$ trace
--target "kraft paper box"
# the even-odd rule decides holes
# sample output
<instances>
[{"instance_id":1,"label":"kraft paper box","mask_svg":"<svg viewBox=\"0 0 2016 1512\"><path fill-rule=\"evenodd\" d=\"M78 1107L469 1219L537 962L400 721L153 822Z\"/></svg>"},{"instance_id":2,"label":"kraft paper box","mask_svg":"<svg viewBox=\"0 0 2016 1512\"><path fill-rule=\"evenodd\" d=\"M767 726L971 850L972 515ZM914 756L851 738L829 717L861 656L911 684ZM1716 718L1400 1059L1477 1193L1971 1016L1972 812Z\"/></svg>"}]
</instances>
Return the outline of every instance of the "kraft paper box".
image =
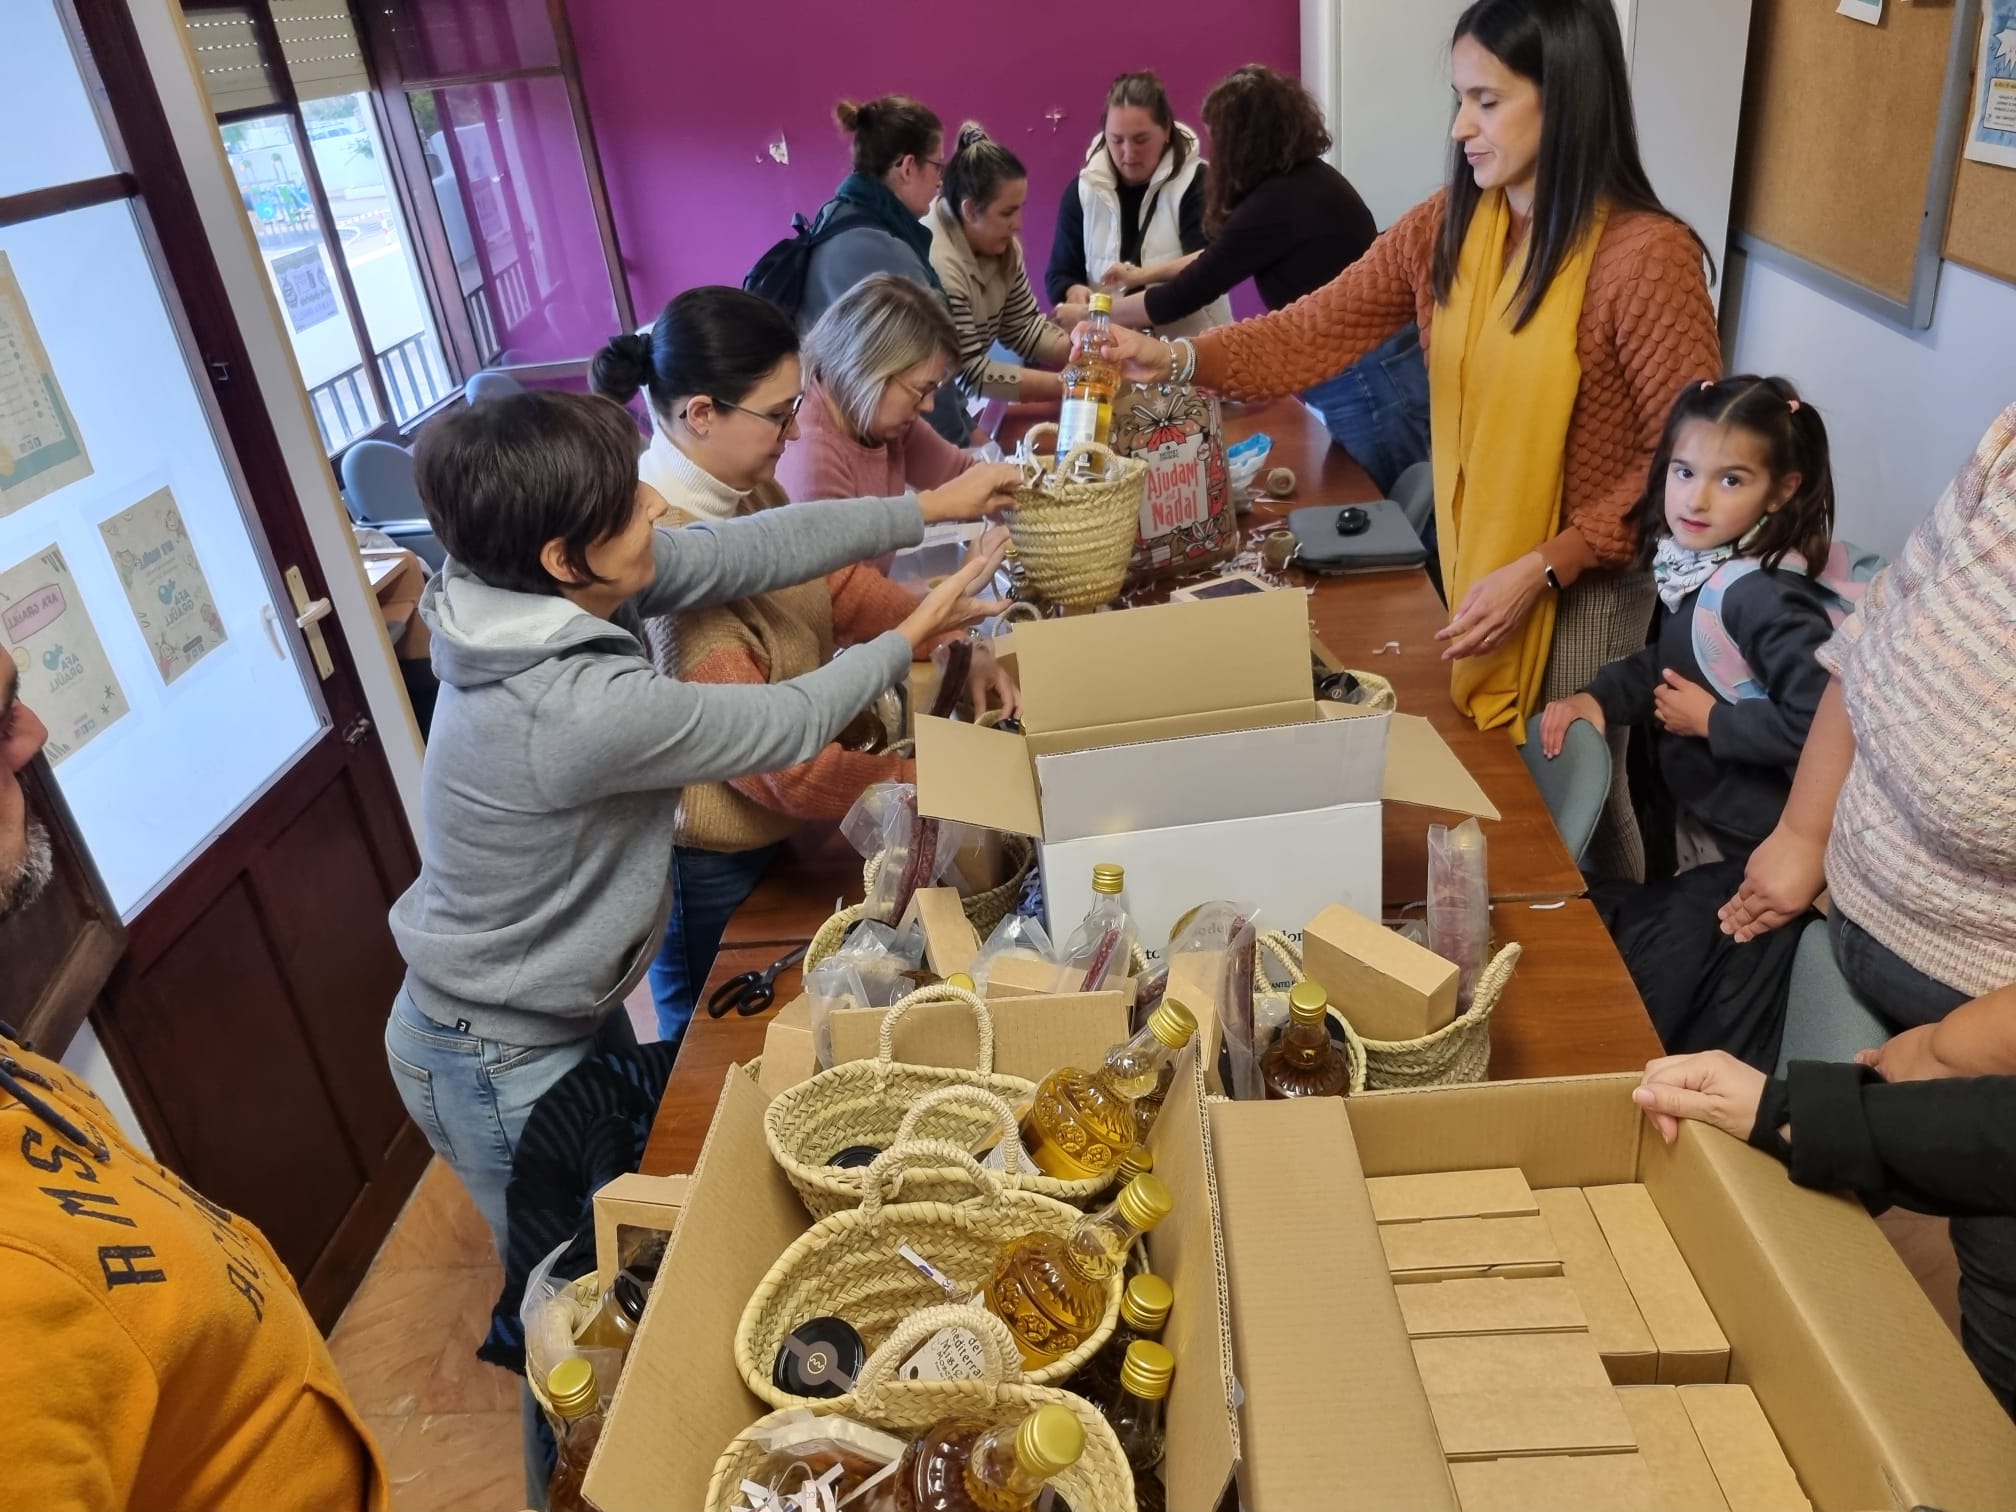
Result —
<instances>
[{"instance_id":1,"label":"kraft paper box","mask_svg":"<svg viewBox=\"0 0 2016 1512\"><path fill-rule=\"evenodd\" d=\"M1329 998L1362 1037L1391 1043L1417 1039L1453 1022L1458 1007L1459 967L1354 909L1333 904L1309 921L1304 937L1305 967L1310 978L1324 987Z\"/></svg>"},{"instance_id":2,"label":"kraft paper box","mask_svg":"<svg viewBox=\"0 0 2016 1512\"><path fill-rule=\"evenodd\" d=\"M685 1175L649 1176L633 1172L618 1176L596 1191L593 1201L599 1293L606 1293L618 1271L634 1261L638 1229L668 1235L676 1229L690 1179Z\"/></svg>"},{"instance_id":3,"label":"kraft paper box","mask_svg":"<svg viewBox=\"0 0 2016 1512\"><path fill-rule=\"evenodd\" d=\"M1048 929L1063 939L1088 910L1093 865L1115 862L1128 870L1128 902L1150 962L1158 960L1173 925L1197 903L1220 897L1255 903L1265 926L1298 934L1309 918L1339 899L1374 917L1381 908L1382 803L1392 801L1496 818L1496 810L1427 720L1314 699L1306 600L1299 594L1262 594L1020 624L1013 635L1023 700L1021 734L926 717L917 724L920 811L1036 838L1044 878ZM1265 781L1236 780L1241 773L1265 773Z\"/></svg>"},{"instance_id":4,"label":"kraft paper box","mask_svg":"<svg viewBox=\"0 0 2016 1512\"><path fill-rule=\"evenodd\" d=\"M1564 1278L1575 1289L1613 1381L1618 1384L1653 1384L1658 1378L1658 1356L1654 1341L1583 1193L1577 1187L1540 1191L1534 1195L1562 1253Z\"/></svg>"},{"instance_id":5,"label":"kraft paper box","mask_svg":"<svg viewBox=\"0 0 2016 1512\"><path fill-rule=\"evenodd\" d=\"M1727 1378L1730 1346L1645 1188L1637 1183L1586 1187L1583 1193L1651 1335L1658 1357L1658 1381L1663 1384L1714 1383Z\"/></svg>"}]
</instances>

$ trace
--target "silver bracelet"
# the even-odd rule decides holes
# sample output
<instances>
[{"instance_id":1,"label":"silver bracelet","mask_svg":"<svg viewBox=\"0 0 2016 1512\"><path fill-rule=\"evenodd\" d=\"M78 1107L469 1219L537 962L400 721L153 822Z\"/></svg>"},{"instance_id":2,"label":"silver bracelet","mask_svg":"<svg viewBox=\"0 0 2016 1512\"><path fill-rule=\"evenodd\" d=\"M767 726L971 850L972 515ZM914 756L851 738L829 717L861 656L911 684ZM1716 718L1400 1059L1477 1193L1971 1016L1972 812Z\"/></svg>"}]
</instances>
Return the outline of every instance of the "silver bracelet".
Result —
<instances>
[{"instance_id":1,"label":"silver bracelet","mask_svg":"<svg viewBox=\"0 0 2016 1512\"><path fill-rule=\"evenodd\" d=\"M1170 365L1169 382L1173 384L1188 383L1196 371L1197 355L1194 343L1188 337L1178 337L1168 343L1170 350Z\"/></svg>"}]
</instances>

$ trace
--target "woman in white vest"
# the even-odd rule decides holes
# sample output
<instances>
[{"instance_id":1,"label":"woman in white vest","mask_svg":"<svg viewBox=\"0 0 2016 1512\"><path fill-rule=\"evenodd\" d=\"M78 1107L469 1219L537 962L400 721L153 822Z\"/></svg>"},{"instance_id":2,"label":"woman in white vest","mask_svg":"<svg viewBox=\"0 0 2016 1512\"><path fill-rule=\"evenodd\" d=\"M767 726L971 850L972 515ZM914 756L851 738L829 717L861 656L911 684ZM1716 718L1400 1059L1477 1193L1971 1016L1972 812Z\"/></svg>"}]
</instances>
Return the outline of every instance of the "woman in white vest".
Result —
<instances>
[{"instance_id":1,"label":"woman in white vest","mask_svg":"<svg viewBox=\"0 0 2016 1512\"><path fill-rule=\"evenodd\" d=\"M1045 284L1053 304L1083 305L1101 287L1117 295L1152 287L1174 278L1206 244L1205 220L1208 168L1193 130L1175 121L1165 89L1154 72L1119 75L1109 91L1104 128L1088 149L1087 163L1062 197ZM1233 320L1228 298L1221 298L1159 331L1168 336L1192 334Z\"/></svg>"}]
</instances>

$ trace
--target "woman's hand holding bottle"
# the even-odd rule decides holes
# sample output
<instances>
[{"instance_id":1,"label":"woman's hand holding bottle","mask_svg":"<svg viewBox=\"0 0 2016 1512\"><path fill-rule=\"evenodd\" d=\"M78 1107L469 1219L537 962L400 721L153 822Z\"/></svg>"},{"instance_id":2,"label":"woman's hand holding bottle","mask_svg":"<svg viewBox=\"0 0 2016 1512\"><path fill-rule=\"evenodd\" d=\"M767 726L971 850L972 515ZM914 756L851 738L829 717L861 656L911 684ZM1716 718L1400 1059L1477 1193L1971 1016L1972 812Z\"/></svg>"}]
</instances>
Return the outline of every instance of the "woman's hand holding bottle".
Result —
<instances>
[{"instance_id":1,"label":"woman's hand holding bottle","mask_svg":"<svg viewBox=\"0 0 2016 1512\"><path fill-rule=\"evenodd\" d=\"M1135 383L1167 382L1171 372L1171 346L1155 337L1117 325L1109 326L1106 336L1105 354L1120 365L1124 377ZM1072 330L1072 350L1074 357L1081 349L1090 332L1088 324L1080 323Z\"/></svg>"}]
</instances>

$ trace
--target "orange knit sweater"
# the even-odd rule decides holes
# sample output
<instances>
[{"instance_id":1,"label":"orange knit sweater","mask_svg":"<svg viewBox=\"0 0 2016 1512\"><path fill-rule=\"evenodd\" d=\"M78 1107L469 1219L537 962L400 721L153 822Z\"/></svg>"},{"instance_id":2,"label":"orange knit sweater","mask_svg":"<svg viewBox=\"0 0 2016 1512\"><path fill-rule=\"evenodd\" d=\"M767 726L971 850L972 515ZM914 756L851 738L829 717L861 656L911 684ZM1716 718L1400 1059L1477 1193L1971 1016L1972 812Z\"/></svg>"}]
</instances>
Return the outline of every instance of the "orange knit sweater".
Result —
<instances>
[{"instance_id":1,"label":"orange knit sweater","mask_svg":"<svg viewBox=\"0 0 2016 1512\"><path fill-rule=\"evenodd\" d=\"M1700 251L1686 227L1660 214L1613 213L1594 256L1578 332L1577 351L1583 375L1568 429L1563 532L1541 550L1565 583L1591 567L1615 568L1629 564L1638 542L1630 514L1645 487L1646 474L1673 402L1684 385L1721 374L1719 338ZM1440 193L1409 211L1333 282L1274 314L1216 329L1197 338L1197 382L1246 401L1297 393L1346 369L1413 320L1428 350L1435 311L1430 270L1445 211Z\"/></svg>"}]
</instances>

